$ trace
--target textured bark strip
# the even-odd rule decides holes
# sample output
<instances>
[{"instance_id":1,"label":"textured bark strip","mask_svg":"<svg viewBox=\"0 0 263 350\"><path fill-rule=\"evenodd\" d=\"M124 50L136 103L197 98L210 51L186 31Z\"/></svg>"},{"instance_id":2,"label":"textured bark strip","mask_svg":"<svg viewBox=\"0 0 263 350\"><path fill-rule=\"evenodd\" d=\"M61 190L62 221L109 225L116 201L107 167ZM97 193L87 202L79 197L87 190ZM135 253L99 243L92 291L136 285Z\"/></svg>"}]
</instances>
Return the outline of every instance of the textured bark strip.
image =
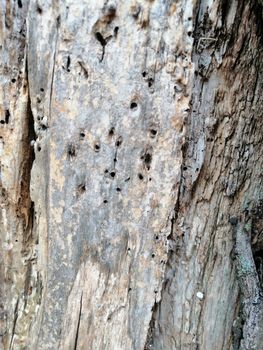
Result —
<instances>
[{"instance_id":1,"label":"textured bark strip","mask_svg":"<svg viewBox=\"0 0 263 350\"><path fill-rule=\"evenodd\" d=\"M212 349L231 349L235 336L231 332L233 324L238 324L240 303L235 273L235 267L231 258L234 242L229 217L238 215L245 210L250 210L253 203L259 201L262 196L262 181L260 174L262 146L262 114L257 107L263 105L259 91L262 85L262 35L260 21L261 12L255 6L253 2L228 2L228 6L216 1L210 2L200 1L196 6L195 48L193 59L195 63L195 78L192 96L192 108L187 125L186 138L187 142L184 153L182 181L180 188L178 215L173 230L174 249L167 264L166 280L160 302L153 318L155 326L151 328L152 348L159 349ZM256 347L262 347L262 340L257 339ZM262 323L257 332L259 339L262 332ZM259 238L262 234L262 228L256 233ZM233 344L234 350L238 348Z\"/></svg>"},{"instance_id":2,"label":"textured bark strip","mask_svg":"<svg viewBox=\"0 0 263 350\"><path fill-rule=\"evenodd\" d=\"M259 349L263 343L263 331L262 327L263 317L263 298L262 287L259 281L258 275L254 261L251 246L251 242L252 220L243 220L237 224L235 231L236 240L235 249L237 265L237 272L241 293L241 317L243 321L242 333L242 337L240 340L240 349Z\"/></svg>"}]
</instances>

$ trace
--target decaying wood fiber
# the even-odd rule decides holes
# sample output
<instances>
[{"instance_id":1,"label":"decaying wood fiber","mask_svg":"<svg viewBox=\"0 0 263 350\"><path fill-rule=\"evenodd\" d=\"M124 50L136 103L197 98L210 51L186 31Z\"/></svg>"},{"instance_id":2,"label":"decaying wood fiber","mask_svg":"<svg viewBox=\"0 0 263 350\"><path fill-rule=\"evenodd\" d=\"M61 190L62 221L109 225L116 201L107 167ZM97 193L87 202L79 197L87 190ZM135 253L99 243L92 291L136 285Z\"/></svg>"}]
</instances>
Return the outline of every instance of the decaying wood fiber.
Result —
<instances>
[{"instance_id":1,"label":"decaying wood fiber","mask_svg":"<svg viewBox=\"0 0 263 350\"><path fill-rule=\"evenodd\" d=\"M262 294L263 267L262 150L262 6L256 1L182 0L125 0L115 1L1 0L1 64L0 167L1 207L0 323L1 349L6 350L100 350L160 350L181 349L218 350L263 349Z\"/></svg>"}]
</instances>

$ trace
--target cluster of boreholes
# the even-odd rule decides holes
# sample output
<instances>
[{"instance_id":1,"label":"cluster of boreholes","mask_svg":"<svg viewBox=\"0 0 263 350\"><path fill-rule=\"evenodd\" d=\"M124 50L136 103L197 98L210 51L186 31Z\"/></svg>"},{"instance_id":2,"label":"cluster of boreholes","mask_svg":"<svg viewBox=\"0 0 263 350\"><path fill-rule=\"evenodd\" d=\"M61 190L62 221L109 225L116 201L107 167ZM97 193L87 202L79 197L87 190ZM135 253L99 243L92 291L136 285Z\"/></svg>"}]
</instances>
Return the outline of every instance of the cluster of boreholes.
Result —
<instances>
[{"instance_id":1,"label":"cluster of boreholes","mask_svg":"<svg viewBox=\"0 0 263 350\"><path fill-rule=\"evenodd\" d=\"M142 160L144 168L148 171L150 170L152 158L152 147L147 146L142 152L140 158ZM70 143L67 147L67 159L69 160L73 159L76 155L76 147L74 143ZM118 136L115 142L116 150L114 157L114 163L118 162L117 161L117 149L121 146L123 142L123 136ZM103 173L109 177L109 178L114 179L116 174L116 170L114 169L110 170L106 169ZM150 138L155 138L158 133L157 128L153 127L149 129L149 134ZM94 152L99 153L101 149L100 141L96 141L93 146ZM138 107L138 103L133 100L130 104L131 111L136 111ZM108 132L108 135L111 139L116 133L115 128L111 127ZM86 189L84 184L78 185L77 193L83 193ZM79 136L80 141L83 141L85 138L85 131L81 130ZM144 180L144 175L140 171L137 175L139 180L142 181ZM117 193L122 191L121 187L116 187ZM108 203L108 199L104 199L103 203L106 204ZM124 182L130 181L130 177L127 177ZM147 180L151 181L152 179L151 177Z\"/></svg>"}]
</instances>

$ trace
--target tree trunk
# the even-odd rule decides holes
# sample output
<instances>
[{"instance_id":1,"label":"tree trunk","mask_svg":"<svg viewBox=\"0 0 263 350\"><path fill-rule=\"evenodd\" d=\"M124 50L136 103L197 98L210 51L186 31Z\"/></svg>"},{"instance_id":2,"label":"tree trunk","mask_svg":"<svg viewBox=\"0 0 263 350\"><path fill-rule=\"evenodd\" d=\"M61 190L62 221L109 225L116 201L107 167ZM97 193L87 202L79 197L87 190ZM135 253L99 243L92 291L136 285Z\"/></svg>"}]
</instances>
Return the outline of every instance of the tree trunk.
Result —
<instances>
[{"instance_id":1,"label":"tree trunk","mask_svg":"<svg viewBox=\"0 0 263 350\"><path fill-rule=\"evenodd\" d=\"M1 350L160 350L183 349L215 350L263 349L263 303L262 299L263 259L262 115L263 101L262 7L260 3L250 0L146 0L84 0L31 0L1 0L1 82L0 159L1 213L0 318Z\"/></svg>"}]
</instances>

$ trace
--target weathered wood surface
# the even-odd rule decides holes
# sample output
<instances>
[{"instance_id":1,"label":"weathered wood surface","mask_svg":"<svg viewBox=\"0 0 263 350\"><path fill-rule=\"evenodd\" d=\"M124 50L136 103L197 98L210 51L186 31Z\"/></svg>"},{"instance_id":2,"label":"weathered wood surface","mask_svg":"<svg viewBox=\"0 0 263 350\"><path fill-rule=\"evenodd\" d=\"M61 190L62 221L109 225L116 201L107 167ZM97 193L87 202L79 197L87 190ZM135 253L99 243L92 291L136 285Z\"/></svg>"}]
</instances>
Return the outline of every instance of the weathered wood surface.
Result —
<instances>
[{"instance_id":1,"label":"weathered wood surface","mask_svg":"<svg viewBox=\"0 0 263 350\"><path fill-rule=\"evenodd\" d=\"M168 350L173 349L229 350L262 348L262 306L262 159L262 7L253 1L184 0L178 1L148 0L128 1L50 1L2 0L0 16L1 58L1 118L0 122L1 202L0 330L2 341L0 349L46 349Z\"/></svg>"}]
</instances>

